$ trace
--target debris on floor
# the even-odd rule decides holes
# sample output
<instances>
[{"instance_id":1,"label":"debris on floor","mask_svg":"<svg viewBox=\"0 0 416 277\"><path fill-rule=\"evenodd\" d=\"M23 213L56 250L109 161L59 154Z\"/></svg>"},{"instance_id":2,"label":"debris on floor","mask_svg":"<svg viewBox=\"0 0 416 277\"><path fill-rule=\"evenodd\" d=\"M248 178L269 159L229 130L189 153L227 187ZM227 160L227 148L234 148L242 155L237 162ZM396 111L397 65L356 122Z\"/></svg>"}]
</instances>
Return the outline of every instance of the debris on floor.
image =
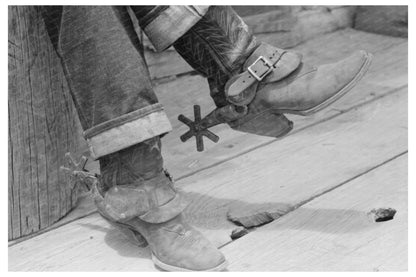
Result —
<instances>
[{"instance_id":1,"label":"debris on floor","mask_svg":"<svg viewBox=\"0 0 416 277\"><path fill-rule=\"evenodd\" d=\"M372 209L368 214L371 219L375 222L382 222L386 221L391 220L393 219L397 211L395 209L391 208L380 208L376 209Z\"/></svg>"},{"instance_id":2,"label":"debris on floor","mask_svg":"<svg viewBox=\"0 0 416 277\"><path fill-rule=\"evenodd\" d=\"M237 229L232 230L232 232L230 236L232 240L234 240L242 237L243 236L244 236L249 233L249 230L241 226L239 227L235 228Z\"/></svg>"},{"instance_id":3,"label":"debris on floor","mask_svg":"<svg viewBox=\"0 0 416 277\"><path fill-rule=\"evenodd\" d=\"M228 210L227 215L228 220L239 226L242 226L246 228L250 228L260 226L271 222L285 214L293 208L289 205L285 204L279 204L273 203L271 204L266 204L254 207L251 209L247 209L247 207L241 208L243 207L232 207Z\"/></svg>"},{"instance_id":4,"label":"debris on floor","mask_svg":"<svg viewBox=\"0 0 416 277\"><path fill-rule=\"evenodd\" d=\"M247 228L255 227L269 223L274 220L273 216L269 212L265 211L264 212L260 212L246 216L239 217L235 217L230 213L227 214L227 218L234 223L240 226L243 226Z\"/></svg>"}]
</instances>

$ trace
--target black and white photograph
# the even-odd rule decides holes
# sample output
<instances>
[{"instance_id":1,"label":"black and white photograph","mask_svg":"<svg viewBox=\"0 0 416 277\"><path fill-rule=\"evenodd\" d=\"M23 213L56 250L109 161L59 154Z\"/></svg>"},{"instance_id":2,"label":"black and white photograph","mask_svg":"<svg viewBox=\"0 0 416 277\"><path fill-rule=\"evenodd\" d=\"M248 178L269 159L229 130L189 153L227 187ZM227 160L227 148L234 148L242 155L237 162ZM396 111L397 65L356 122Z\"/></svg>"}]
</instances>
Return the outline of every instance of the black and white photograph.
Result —
<instances>
[{"instance_id":1,"label":"black and white photograph","mask_svg":"<svg viewBox=\"0 0 416 277\"><path fill-rule=\"evenodd\" d=\"M3 7L7 11L8 71L3 73L9 94L4 93L3 138L9 133L3 156L8 156L8 208L7 272L13 272L348 272L409 272L409 195L408 111L412 109L408 102L408 6L400 2L381 5L320 5L271 2L267 5L246 1L236 5L188 5L184 3L164 5L149 0L125 3L8 4Z\"/></svg>"}]
</instances>

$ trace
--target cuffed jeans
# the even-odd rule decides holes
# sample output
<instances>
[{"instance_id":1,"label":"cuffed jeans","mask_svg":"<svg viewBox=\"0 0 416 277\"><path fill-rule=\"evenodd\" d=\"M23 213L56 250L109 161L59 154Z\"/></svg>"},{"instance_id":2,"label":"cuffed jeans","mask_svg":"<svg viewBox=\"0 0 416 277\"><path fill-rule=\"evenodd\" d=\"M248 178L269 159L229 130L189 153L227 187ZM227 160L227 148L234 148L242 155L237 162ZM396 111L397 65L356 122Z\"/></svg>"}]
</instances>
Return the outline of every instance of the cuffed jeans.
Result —
<instances>
[{"instance_id":1,"label":"cuffed jeans","mask_svg":"<svg viewBox=\"0 0 416 277\"><path fill-rule=\"evenodd\" d=\"M143 54L143 46L135 30L127 7L103 6L42 6L44 20L49 36L61 60L73 100L79 115L84 134L94 158L99 158L170 131L171 125L153 90L147 66ZM140 25L158 51L167 48L188 30L205 14L207 7L185 6L136 6L131 8L138 19Z\"/></svg>"}]
</instances>

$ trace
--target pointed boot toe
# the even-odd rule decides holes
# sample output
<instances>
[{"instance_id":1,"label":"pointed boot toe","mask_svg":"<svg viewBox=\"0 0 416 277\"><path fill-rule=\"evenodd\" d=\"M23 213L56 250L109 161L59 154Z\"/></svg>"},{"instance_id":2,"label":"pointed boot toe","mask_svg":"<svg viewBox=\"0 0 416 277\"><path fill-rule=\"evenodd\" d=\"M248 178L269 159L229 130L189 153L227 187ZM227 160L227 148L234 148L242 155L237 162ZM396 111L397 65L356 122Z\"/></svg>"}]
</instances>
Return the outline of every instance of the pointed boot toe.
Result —
<instances>
[{"instance_id":1,"label":"pointed boot toe","mask_svg":"<svg viewBox=\"0 0 416 277\"><path fill-rule=\"evenodd\" d=\"M154 235L160 234L160 238L152 241L159 241L157 245L151 245L153 262L160 268L167 271L221 271L227 267L227 263L223 254L208 240L198 231L193 228L179 219L172 225L160 229L159 232L154 232ZM164 244L160 242L164 240Z\"/></svg>"},{"instance_id":2,"label":"pointed boot toe","mask_svg":"<svg viewBox=\"0 0 416 277\"><path fill-rule=\"evenodd\" d=\"M299 111L299 115L309 115L317 112L325 108L343 96L348 92L359 82L369 69L373 57L373 55L365 51L361 50L355 52L347 58L335 63L321 66L317 68L317 73L310 85L311 90L310 93L310 97L306 97L308 103L310 107L306 106L304 109Z\"/></svg>"},{"instance_id":3,"label":"pointed boot toe","mask_svg":"<svg viewBox=\"0 0 416 277\"><path fill-rule=\"evenodd\" d=\"M184 236L188 236L178 240L175 243L177 246L171 249L176 251L171 253L169 251L165 252L166 255L160 255L161 253L152 252L152 259L155 265L164 270L169 271L221 271L225 269L228 264L223 254L198 232L194 230ZM191 245L182 241L183 239L186 240L193 241Z\"/></svg>"},{"instance_id":4,"label":"pointed boot toe","mask_svg":"<svg viewBox=\"0 0 416 277\"><path fill-rule=\"evenodd\" d=\"M334 63L322 65L317 67L302 63L296 71L286 78L278 82L263 84L258 93L257 98L257 103L281 113L289 113L303 115L309 115L318 112L334 102L344 95L354 87L367 71L372 59L372 55L364 51L357 51L350 56L344 59Z\"/></svg>"},{"instance_id":5,"label":"pointed boot toe","mask_svg":"<svg viewBox=\"0 0 416 277\"><path fill-rule=\"evenodd\" d=\"M152 259L155 265L159 268L166 271L221 271L227 267L227 262L223 254L207 239L198 231L188 224L187 224L182 215L180 215L168 221L157 224L148 223L136 218L125 223L141 234L146 240L152 253Z\"/></svg>"}]
</instances>

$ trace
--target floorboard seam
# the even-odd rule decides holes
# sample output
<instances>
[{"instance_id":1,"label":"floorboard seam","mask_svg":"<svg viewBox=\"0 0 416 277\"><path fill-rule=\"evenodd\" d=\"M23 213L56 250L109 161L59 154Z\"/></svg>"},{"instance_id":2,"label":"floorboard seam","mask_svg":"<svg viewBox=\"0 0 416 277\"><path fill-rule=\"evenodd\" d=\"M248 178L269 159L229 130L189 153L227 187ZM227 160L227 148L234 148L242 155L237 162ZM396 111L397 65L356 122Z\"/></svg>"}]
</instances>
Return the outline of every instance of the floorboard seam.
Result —
<instances>
[{"instance_id":1,"label":"floorboard seam","mask_svg":"<svg viewBox=\"0 0 416 277\"><path fill-rule=\"evenodd\" d=\"M333 115L315 122L293 131L286 136L279 138L271 139L273 140L258 145L252 148L246 150L235 155L213 164L199 169L193 172L175 178L175 181L178 181L194 175L202 171L212 168L229 161L241 156L258 149L298 133L304 130L315 126L328 121L339 116L361 107L371 103L388 96L398 93L409 85L405 85L401 86L388 91L384 94L378 96L366 101L364 101L348 108L341 110L337 110L336 109L337 113Z\"/></svg>"},{"instance_id":2,"label":"floorboard seam","mask_svg":"<svg viewBox=\"0 0 416 277\"><path fill-rule=\"evenodd\" d=\"M278 219L271 221L271 222L258 227L251 232L255 232L265 226L287 215L308 203L318 198L347 184L356 179L385 165L395 160L396 159L408 154L408 150L406 150L370 168L340 183L339 184L327 189L304 200L295 205L284 214L279 217ZM239 239L233 240L232 240L218 247L220 249L232 243Z\"/></svg>"},{"instance_id":3,"label":"floorboard seam","mask_svg":"<svg viewBox=\"0 0 416 277\"><path fill-rule=\"evenodd\" d=\"M341 115L371 103L388 96L393 95L400 92L404 88L408 87L408 84L389 90L383 94L345 109L341 110L337 110L336 109L337 113L333 115L310 124L296 130L290 133L286 136L282 138L277 138L267 142L261 144L249 149L223 160L190 173L189 173L174 179L178 181L194 175L205 170L212 168L234 159L239 157L243 155L261 148L302 131L312 127L328 121ZM22 237L15 241L9 242L8 247L10 247L32 238L56 229L78 220L97 213L97 211L95 210L91 212L64 223L55 227L51 226L51 228L39 231L35 234L28 235L28 237Z\"/></svg>"}]
</instances>

